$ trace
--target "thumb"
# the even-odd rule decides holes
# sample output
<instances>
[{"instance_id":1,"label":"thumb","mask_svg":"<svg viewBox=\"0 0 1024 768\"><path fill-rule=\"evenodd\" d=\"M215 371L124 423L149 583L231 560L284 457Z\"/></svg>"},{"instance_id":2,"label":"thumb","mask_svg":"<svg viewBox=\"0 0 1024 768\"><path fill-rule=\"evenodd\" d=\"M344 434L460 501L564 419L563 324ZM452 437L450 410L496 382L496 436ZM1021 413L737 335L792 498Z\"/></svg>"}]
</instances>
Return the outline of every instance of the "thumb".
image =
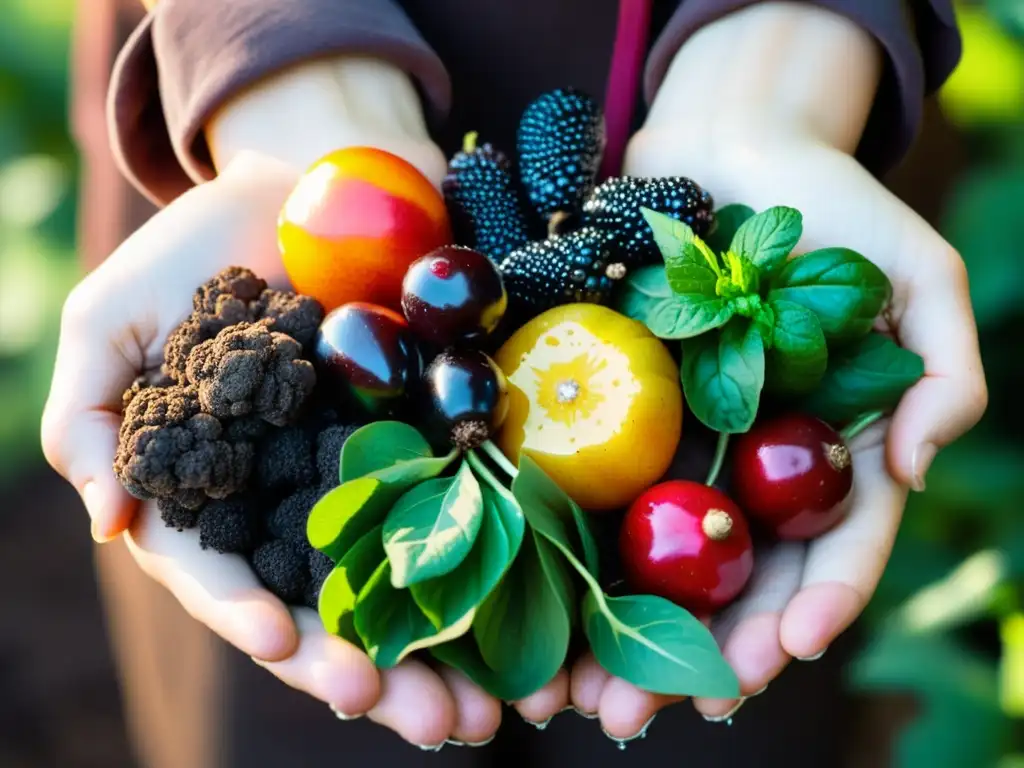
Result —
<instances>
[{"instance_id":1,"label":"thumb","mask_svg":"<svg viewBox=\"0 0 1024 768\"><path fill-rule=\"evenodd\" d=\"M51 388L43 416L41 434L43 450L48 462L77 489L92 521L92 536L100 543L116 537L129 526L138 502L124 490L112 471L117 446L122 394L142 367L142 353L131 332L114 328L115 318L109 317L110 303L104 302L91 276L77 287L66 301Z\"/></svg>"}]
</instances>

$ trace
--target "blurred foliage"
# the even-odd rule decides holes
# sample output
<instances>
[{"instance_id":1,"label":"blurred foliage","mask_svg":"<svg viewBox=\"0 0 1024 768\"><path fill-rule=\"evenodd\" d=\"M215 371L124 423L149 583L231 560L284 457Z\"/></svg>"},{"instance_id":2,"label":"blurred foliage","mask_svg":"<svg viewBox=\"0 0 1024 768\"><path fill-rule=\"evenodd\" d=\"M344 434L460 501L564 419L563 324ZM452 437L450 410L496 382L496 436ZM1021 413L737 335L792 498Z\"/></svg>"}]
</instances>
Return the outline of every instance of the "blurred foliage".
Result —
<instances>
[{"instance_id":1,"label":"blurred foliage","mask_svg":"<svg viewBox=\"0 0 1024 768\"><path fill-rule=\"evenodd\" d=\"M851 684L860 691L913 691L921 702L920 714L900 736L894 748L894 765L910 768L1024 768L1024 741L1014 721L1024 715L1024 612L1019 586L1024 578L1024 450L1019 437L1024 427L1024 410L1018 405L1018 382L1024 379L1024 355L1017 354L1024 324L1024 0L985 0L958 8L965 40L963 62L940 96L947 115L966 133L972 164L954 189L941 229L967 261L991 394L990 414L970 436L940 454L929 476L927 493L912 496L890 565L866 617L871 630L869 643L850 670ZM67 67L73 0L5 0L4 22L0 27L0 489L29 463L38 461L38 420L49 383L62 298L79 275L74 250L77 161L67 127Z\"/></svg>"},{"instance_id":2,"label":"blurred foliage","mask_svg":"<svg viewBox=\"0 0 1024 768\"><path fill-rule=\"evenodd\" d=\"M966 437L941 453L929 475L927 492L911 497L891 562L866 617L871 629L869 643L849 672L857 690L913 692L920 704L918 717L900 734L892 759L899 768L1023 768L1024 748L1019 721L1024 715L1024 619L1021 586L1024 581L1024 447L1020 439L1024 418L1018 399L1024 364L1018 352L1024 327L1024 24L1024 1L991 0L957 7L965 44L962 62L939 96L945 112L965 133L970 164L951 194L940 228L967 263L990 393L990 408L982 423Z\"/></svg>"},{"instance_id":3,"label":"blurred foliage","mask_svg":"<svg viewBox=\"0 0 1024 768\"><path fill-rule=\"evenodd\" d=\"M75 149L68 133L68 78L69 36L75 0L4 0L4 20L0 27L0 490L27 466L39 461L39 418L49 385L61 302L79 273L75 255L75 191L78 170Z\"/></svg>"}]
</instances>

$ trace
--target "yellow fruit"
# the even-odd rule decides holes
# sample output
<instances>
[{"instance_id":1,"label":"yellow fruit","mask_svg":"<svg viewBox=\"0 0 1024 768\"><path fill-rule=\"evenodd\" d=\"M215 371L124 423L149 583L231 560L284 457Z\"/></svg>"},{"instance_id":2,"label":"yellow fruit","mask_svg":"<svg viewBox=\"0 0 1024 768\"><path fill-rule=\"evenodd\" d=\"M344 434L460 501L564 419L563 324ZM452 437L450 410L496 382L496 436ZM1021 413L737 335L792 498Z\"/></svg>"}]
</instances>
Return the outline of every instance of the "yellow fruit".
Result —
<instances>
[{"instance_id":1,"label":"yellow fruit","mask_svg":"<svg viewBox=\"0 0 1024 768\"><path fill-rule=\"evenodd\" d=\"M642 324L605 307L592 304L570 304L549 310L520 328L500 349L494 358L509 380L510 412L495 442L510 460L517 463L520 450L530 455L559 486L584 508L596 511L623 508L664 475L672 460L681 436L683 404L678 368L665 346Z\"/></svg>"}]
</instances>

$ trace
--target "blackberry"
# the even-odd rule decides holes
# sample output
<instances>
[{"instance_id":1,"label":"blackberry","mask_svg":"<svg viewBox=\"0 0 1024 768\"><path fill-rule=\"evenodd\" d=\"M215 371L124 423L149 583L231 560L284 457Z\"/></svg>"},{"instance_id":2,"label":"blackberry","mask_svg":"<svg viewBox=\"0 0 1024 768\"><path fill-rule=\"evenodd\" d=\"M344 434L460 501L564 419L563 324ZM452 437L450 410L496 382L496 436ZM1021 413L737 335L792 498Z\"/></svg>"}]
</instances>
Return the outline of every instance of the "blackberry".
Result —
<instances>
[{"instance_id":1,"label":"blackberry","mask_svg":"<svg viewBox=\"0 0 1024 768\"><path fill-rule=\"evenodd\" d=\"M529 240L528 226L520 206L508 158L490 144L476 146L477 133L468 133L463 148L451 160L442 187L457 242L474 249L497 261Z\"/></svg>"},{"instance_id":2,"label":"blackberry","mask_svg":"<svg viewBox=\"0 0 1024 768\"><path fill-rule=\"evenodd\" d=\"M564 216L577 213L595 183L606 141L604 117L600 108L590 96L573 88L566 88L545 93L529 105L523 114L518 128L517 141L521 180L530 201L540 216L548 223L557 214Z\"/></svg>"},{"instance_id":3,"label":"blackberry","mask_svg":"<svg viewBox=\"0 0 1024 768\"><path fill-rule=\"evenodd\" d=\"M642 206L673 217L689 224L699 236L708 232L713 221L713 200L710 194L693 181L684 177L649 178L628 176L609 179L593 190L583 207L585 223L617 234L619 246L625 263L631 267L658 262L661 258L651 230L641 212Z\"/></svg>"},{"instance_id":4,"label":"blackberry","mask_svg":"<svg viewBox=\"0 0 1024 768\"><path fill-rule=\"evenodd\" d=\"M575 302L602 303L606 301L615 283L625 275L625 267L617 260L614 248L614 234L588 227L564 234L549 236L546 240L532 242L509 255L500 265L509 298L509 313L520 323L557 305Z\"/></svg>"}]
</instances>

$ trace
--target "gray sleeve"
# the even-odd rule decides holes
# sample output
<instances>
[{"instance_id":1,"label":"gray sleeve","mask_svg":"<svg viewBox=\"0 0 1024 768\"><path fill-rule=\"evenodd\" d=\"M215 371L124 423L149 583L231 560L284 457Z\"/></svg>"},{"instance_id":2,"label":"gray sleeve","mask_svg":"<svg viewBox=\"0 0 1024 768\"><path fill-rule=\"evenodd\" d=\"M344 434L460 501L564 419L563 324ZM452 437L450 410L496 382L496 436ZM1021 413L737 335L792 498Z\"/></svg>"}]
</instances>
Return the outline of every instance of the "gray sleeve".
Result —
<instances>
[{"instance_id":1,"label":"gray sleeve","mask_svg":"<svg viewBox=\"0 0 1024 768\"><path fill-rule=\"evenodd\" d=\"M884 75L858 151L858 158L874 173L885 173L901 160L915 139L920 127L925 97L935 91L950 75L961 55L961 42L951 0L804 0L843 15L859 24L877 39L886 56ZM763 0L684 0L661 35L654 43L645 74L645 94L649 100L653 98L675 54L689 36L707 24Z\"/></svg>"},{"instance_id":2,"label":"gray sleeve","mask_svg":"<svg viewBox=\"0 0 1024 768\"><path fill-rule=\"evenodd\" d=\"M224 101L258 80L301 61L337 54L371 55L395 63L413 76L431 113L442 114L448 110L451 96L449 79L444 65L393 0L233 0L229 3L206 0L162 0L134 32L117 58L111 83L108 107L112 146L119 167L135 187L157 204L166 204L195 184L215 176L203 133L204 124Z\"/></svg>"}]
</instances>

